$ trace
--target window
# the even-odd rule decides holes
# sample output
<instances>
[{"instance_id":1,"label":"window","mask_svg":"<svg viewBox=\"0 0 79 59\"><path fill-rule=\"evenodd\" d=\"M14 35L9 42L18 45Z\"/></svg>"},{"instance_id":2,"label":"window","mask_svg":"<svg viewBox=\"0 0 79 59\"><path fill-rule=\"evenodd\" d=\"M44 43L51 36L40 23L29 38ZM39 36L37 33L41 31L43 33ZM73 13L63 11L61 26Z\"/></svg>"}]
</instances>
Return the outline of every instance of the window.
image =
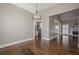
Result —
<instances>
[{"instance_id":1,"label":"window","mask_svg":"<svg viewBox=\"0 0 79 59\"><path fill-rule=\"evenodd\" d=\"M69 25L68 24L64 24L62 27L62 34L69 34Z\"/></svg>"}]
</instances>

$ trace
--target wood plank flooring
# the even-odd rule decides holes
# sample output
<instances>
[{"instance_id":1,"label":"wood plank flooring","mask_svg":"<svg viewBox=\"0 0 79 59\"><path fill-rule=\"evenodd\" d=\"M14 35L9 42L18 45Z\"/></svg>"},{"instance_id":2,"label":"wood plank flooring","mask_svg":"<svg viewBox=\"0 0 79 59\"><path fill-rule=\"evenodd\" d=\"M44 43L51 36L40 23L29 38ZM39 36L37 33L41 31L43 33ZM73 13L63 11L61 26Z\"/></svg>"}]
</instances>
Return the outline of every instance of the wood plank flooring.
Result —
<instances>
[{"instance_id":1,"label":"wood plank flooring","mask_svg":"<svg viewBox=\"0 0 79 59\"><path fill-rule=\"evenodd\" d=\"M30 41L25 42L18 44L14 45L4 48L0 49L0 55L79 55L79 50L77 49L78 50L74 49L68 49L68 50L62 47L62 45L57 43L57 39L56 41L57 38L52 39L54 40L49 41L49 47L45 48L41 47L39 44L35 44L35 47L32 40ZM45 40L45 42L46 42L46 41Z\"/></svg>"}]
</instances>

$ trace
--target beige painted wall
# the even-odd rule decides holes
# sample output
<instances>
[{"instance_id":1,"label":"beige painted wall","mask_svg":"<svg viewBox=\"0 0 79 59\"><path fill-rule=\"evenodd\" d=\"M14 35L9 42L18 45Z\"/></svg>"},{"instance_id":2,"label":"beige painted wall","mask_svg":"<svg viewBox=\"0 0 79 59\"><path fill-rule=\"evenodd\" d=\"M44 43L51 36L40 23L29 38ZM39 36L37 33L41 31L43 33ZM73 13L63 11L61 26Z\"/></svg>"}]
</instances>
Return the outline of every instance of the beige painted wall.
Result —
<instances>
[{"instance_id":1,"label":"beige painted wall","mask_svg":"<svg viewBox=\"0 0 79 59\"><path fill-rule=\"evenodd\" d=\"M54 24L55 26L54 22L54 19L51 15L49 22L49 29L50 27L49 32L49 37L50 39L53 35L54 37Z\"/></svg>"},{"instance_id":2,"label":"beige painted wall","mask_svg":"<svg viewBox=\"0 0 79 59\"><path fill-rule=\"evenodd\" d=\"M46 15L41 15L42 17L41 21L42 19L42 38L48 39L49 37L49 24L48 26L49 22L49 19L48 21L49 17Z\"/></svg>"},{"instance_id":3,"label":"beige painted wall","mask_svg":"<svg viewBox=\"0 0 79 59\"><path fill-rule=\"evenodd\" d=\"M32 14L15 6L10 4L2 4L4 3L0 4L0 45L6 44L12 42L18 41L30 38L33 38L33 25Z\"/></svg>"},{"instance_id":4,"label":"beige painted wall","mask_svg":"<svg viewBox=\"0 0 79 59\"><path fill-rule=\"evenodd\" d=\"M62 3L64 4L59 4L47 9L48 10L41 11L40 13L42 16L42 25L43 23L42 29L43 33L42 31L42 37L47 39L51 38L49 36L49 29L50 31L49 24L49 16L51 16L62 13L75 9L79 8L79 4L75 3L77 4L73 3L69 3L71 4Z\"/></svg>"},{"instance_id":5,"label":"beige painted wall","mask_svg":"<svg viewBox=\"0 0 79 59\"><path fill-rule=\"evenodd\" d=\"M58 25L59 25L60 28L59 29L60 31L59 32L61 33L61 24L60 20L59 22L60 18L55 18L52 16L50 16L49 23L49 38L53 38L52 37L57 35L55 31L55 26Z\"/></svg>"}]
</instances>

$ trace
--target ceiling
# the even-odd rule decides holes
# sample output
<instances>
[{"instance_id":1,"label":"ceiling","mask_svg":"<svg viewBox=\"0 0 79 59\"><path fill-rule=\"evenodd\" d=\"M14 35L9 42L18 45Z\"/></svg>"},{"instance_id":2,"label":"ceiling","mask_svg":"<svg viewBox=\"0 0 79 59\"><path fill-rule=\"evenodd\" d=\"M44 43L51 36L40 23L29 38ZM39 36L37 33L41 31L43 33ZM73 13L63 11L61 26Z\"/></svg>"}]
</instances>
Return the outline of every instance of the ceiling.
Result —
<instances>
[{"instance_id":1,"label":"ceiling","mask_svg":"<svg viewBox=\"0 0 79 59\"><path fill-rule=\"evenodd\" d=\"M61 21L69 21L78 20L79 10L79 9L75 9L77 10L74 10L64 13L58 15L60 18L61 16Z\"/></svg>"},{"instance_id":2,"label":"ceiling","mask_svg":"<svg viewBox=\"0 0 79 59\"><path fill-rule=\"evenodd\" d=\"M16 6L28 11L32 13L36 12L35 11L35 5L37 4L33 3L12 3L13 5L17 5ZM40 11L41 11L49 8L57 4L58 3L38 3L39 12Z\"/></svg>"}]
</instances>

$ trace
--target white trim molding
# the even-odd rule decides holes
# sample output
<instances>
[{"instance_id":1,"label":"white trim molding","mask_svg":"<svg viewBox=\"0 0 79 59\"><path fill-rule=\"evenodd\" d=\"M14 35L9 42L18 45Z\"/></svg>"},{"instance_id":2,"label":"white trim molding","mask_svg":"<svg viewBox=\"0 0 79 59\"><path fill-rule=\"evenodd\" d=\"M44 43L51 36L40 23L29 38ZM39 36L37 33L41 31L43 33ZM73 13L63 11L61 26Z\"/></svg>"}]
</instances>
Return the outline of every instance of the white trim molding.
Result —
<instances>
[{"instance_id":1,"label":"white trim molding","mask_svg":"<svg viewBox=\"0 0 79 59\"><path fill-rule=\"evenodd\" d=\"M50 40L56 37L58 37L58 35L54 35L56 36L52 36L51 38L48 39Z\"/></svg>"},{"instance_id":2,"label":"white trim molding","mask_svg":"<svg viewBox=\"0 0 79 59\"><path fill-rule=\"evenodd\" d=\"M44 40L50 40L47 38L41 38Z\"/></svg>"},{"instance_id":3,"label":"white trim molding","mask_svg":"<svg viewBox=\"0 0 79 59\"><path fill-rule=\"evenodd\" d=\"M9 46L21 43L32 40L35 38L27 38L29 39L25 39L17 41L12 42L2 45L0 45L0 48L4 48ZM57 37L57 35L50 38L51 39L45 38L41 38L45 40L50 40L56 37Z\"/></svg>"},{"instance_id":4,"label":"white trim molding","mask_svg":"<svg viewBox=\"0 0 79 59\"><path fill-rule=\"evenodd\" d=\"M56 36L52 36L52 37L48 39L49 38L41 38L45 40L50 40L56 37L58 37L58 35L54 35Z\"/></svg>"},{"instance_id":5,"label":"white trim molding","mask_svg":"<svg viewBox=\"0 0 79 59\"><path fill-rule=\"evenodd\" d=\"M21 43L32 40L35 38L27 38L29 39L25 39L18 41L12 42L2 45L0 45L0 48L4 48L9 46Z\"/></svg>"}]
</instances>

